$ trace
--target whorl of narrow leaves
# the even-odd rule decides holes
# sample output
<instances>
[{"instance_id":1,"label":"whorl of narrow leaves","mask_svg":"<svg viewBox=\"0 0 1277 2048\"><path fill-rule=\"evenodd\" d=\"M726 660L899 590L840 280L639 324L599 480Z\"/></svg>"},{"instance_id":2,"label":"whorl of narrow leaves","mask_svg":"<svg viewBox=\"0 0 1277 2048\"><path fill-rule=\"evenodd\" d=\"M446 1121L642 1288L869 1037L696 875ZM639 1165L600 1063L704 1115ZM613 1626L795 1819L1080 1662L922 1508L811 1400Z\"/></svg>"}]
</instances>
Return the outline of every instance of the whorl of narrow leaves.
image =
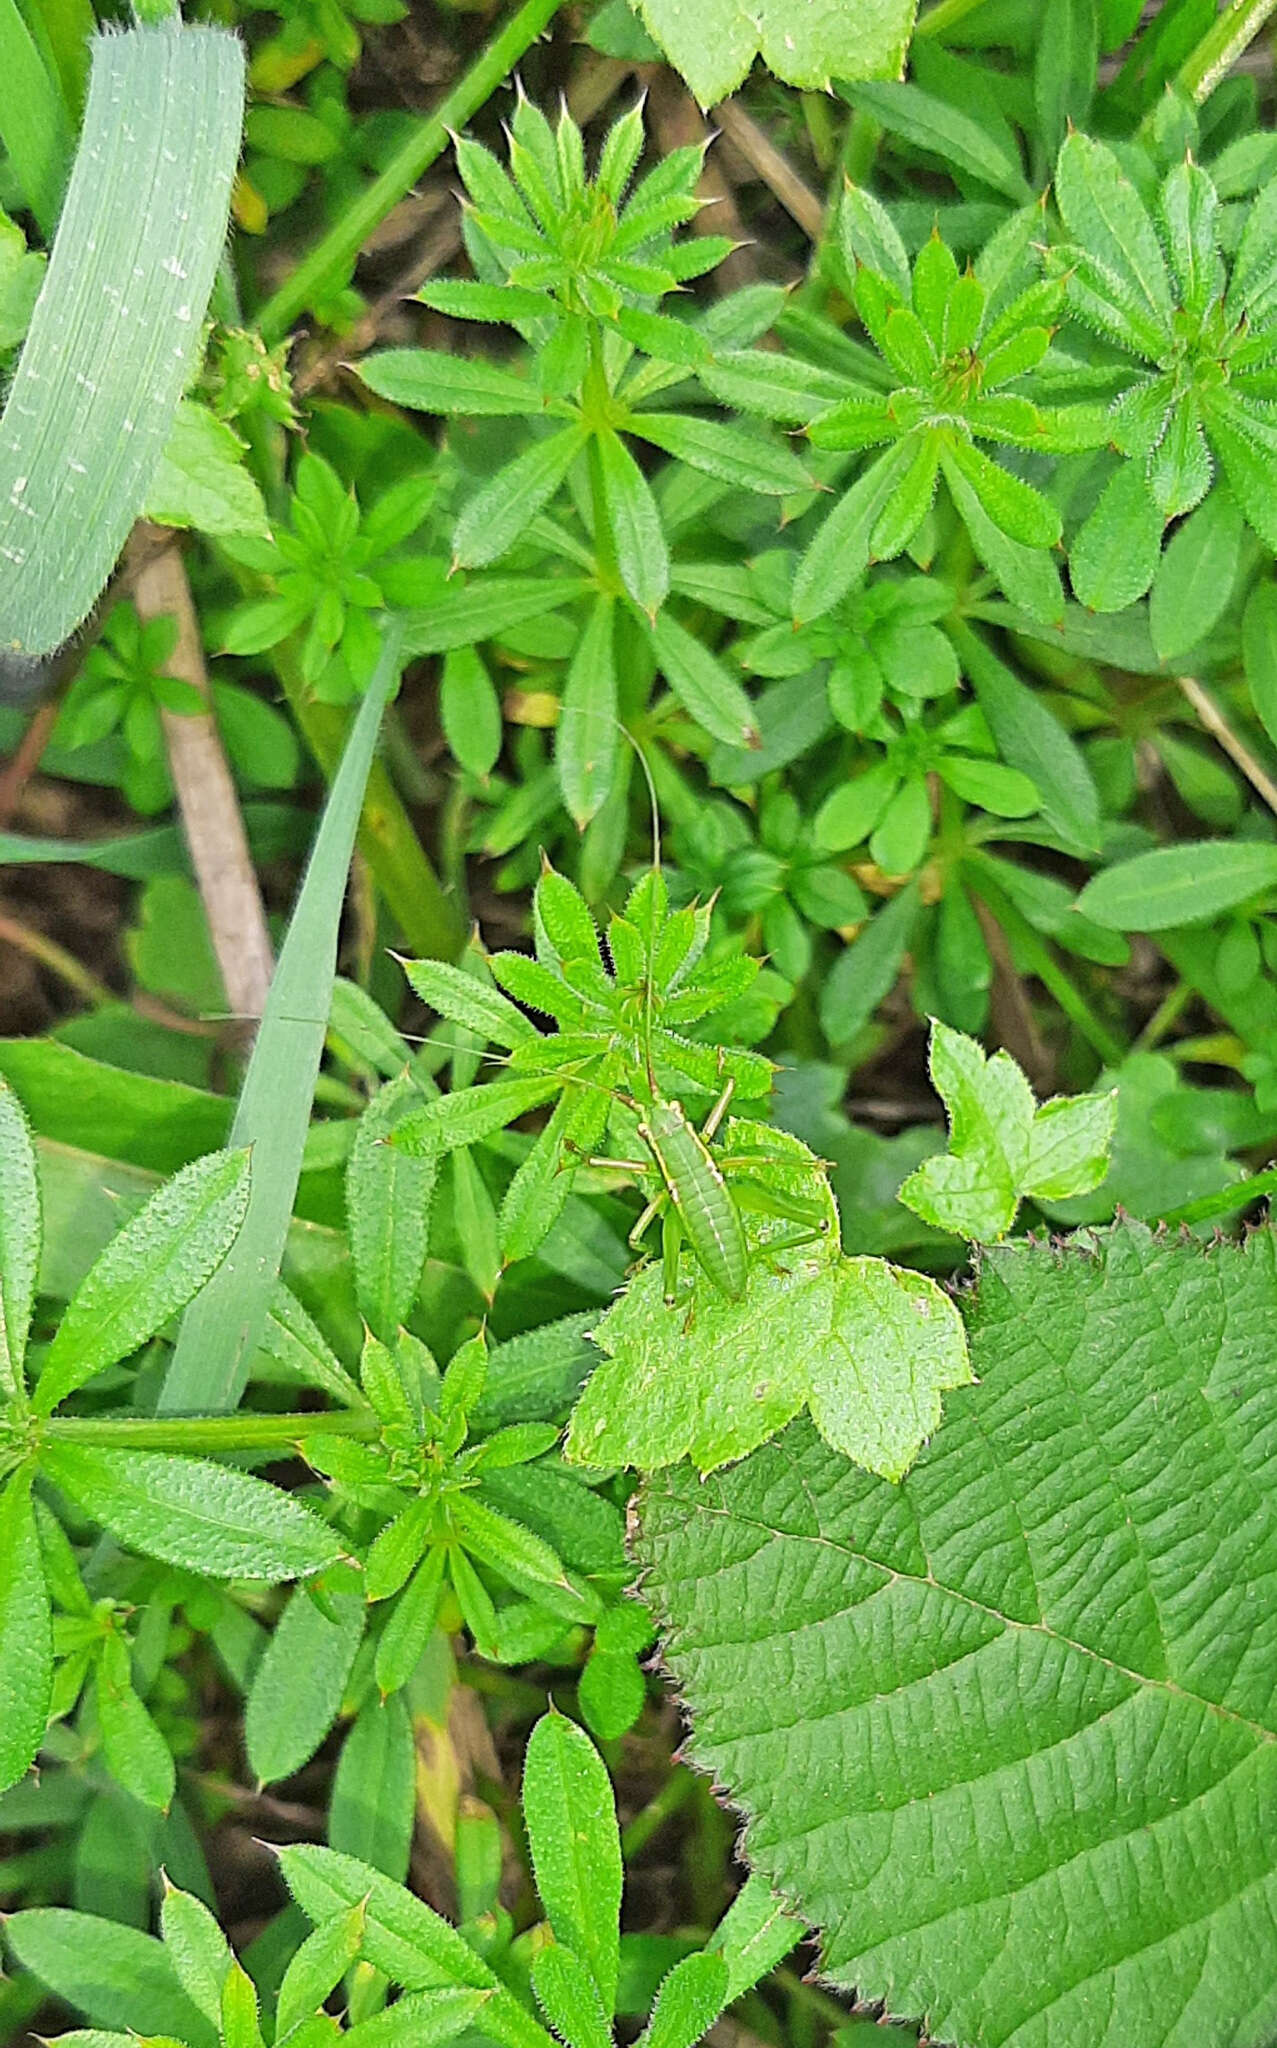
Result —
<instances>
[{"instance_id":1,"label":"whorl of narrow leaves","mask_svg":"<svg viewBox=\"0 0 1277 2048\"><path fill-rule=\"evenodd\" d=\"M223 243L242 120L243 58L237 38L217 28L181 25L176 18L159 25L102 34L95 41L84 127L50 263L0 426L0 643L37 656L57 649L88 614L105 582L162 459L182 394L197 362L204 316Z\"/></svg>"},{"instance_id":2,"label":"whorl of narrow leaves","mask_svg":"<svg viewBox=\"0 0 1277 2048\"><path fill-rule=\"evenodd\" d=\"M1238 2048L1271 2040L1277 2025L1277 1856L1267 1818L1277 1789L1277 1705L1274 1698L1277 1395L1269 1338L1277 1308L1277 1243L1270 1232L1208 1250L1125 1223L1061 1250L1025 1243L987 1254L967 1314L977 1385L951 1397L945 1425L899 1488L872 1479L829 1450L805 1424L708 1482L684 1468L649 1484L637 1545L672 1670L694 1725L693 1754L747 1814L746 1850L755 1869L824 1930L824 1966L835 1979L960 2048Z\"/></svg>"}]
</instances>

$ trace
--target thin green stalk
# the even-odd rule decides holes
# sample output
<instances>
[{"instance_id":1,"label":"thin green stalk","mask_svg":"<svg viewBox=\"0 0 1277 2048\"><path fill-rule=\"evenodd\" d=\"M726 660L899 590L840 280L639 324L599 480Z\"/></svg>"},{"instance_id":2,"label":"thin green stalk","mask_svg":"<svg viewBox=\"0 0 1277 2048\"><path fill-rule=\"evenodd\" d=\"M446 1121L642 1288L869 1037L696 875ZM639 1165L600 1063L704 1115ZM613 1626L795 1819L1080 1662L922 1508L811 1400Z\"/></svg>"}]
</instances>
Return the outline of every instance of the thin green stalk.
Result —
<instances>
[{"instance_id":1,"label":"thin green stalk","mask_svg":"<svg viewBox=\"0 0 1277 2048\"><path fill-rule=\"evenodd\" d=\"M627 1863L637 1856L665 1823L685 1805L695 1790L698 1780L692 1771L682 1766L675 1766L651 1801L637 1813L622 1831L621 1844L623 1858Z\"/></svg>"},{"instance_id":2,"label":"thin green stalk","mask_svg":"<svg viewBox=\"0 0 1277 2048\"><path fill-rule=\"evenodd\" d=\"M1170 1226L1195 1224L1233 1213L1258 1199L1277 1193L1277 1167L1271 1167L1229 1187L1201 1197L1165 1213L1159 1220Z\"/></svg>"},{"instance_id":3,"label":"thin green stalk","mask_svg":"<svg viewBox=\"0 0 1277 2048\"><path fill-rule=\"evenodd\" d=\"M347 269L369 236L447 147L450 133L462 127L504 82L507 76L556 14L560 0L525 0L511 21L497 34L435 110L396 153L387 168L343 212L339 220L303 258L261 310L258 326L269 345L282 339L315 296L334 283L344 281Z\"/></svg>"},{"instance_id":4,"label":"thin green stalk","mask_svg":"<svg viewBox=\"0 0 1277 2048\"><path fill-rule=\"evenodd\" d=\"M97 1417L55 1416L42 1425L42 1434L52 1440L117 1448L156 1450L180 1454L216 1455L257 1449L290 1448L319 1433L374 1442L382 1423L372 1409L335 1412L179 1417Z\"/></svg>"},{"instance_id":5,"label":"thin green stalk","mask_svg":"<svg viewBox=\"0 0 1277 2048\"><path fill-rule=\"evenodd\" d=\"M938 0L938 4L930 9L918 22L914 33L917 38L930 38L940 36L959 23L979 6L984 4L984 0Z\"/></svg>"},{"instance_id":6,"label":"thin green stalk","mask_svg":"<svg viewBox=\"0 0 1277 2048\"><path fill-rule=\"evenodd\" d=\"M1159 1004L1133 1046L1133 1051L1144 1052L1153 1050L1171 1028L1197 993L1186 981L1178 979Z\"/></svg>"},{"instance_id":7,"label":"thin green stalk","mask_svg":"<svg viewBox=\"0 0 1277 2048\"><path fill-rule=\"evenodd\" d=\"M1227 4L1181 67L1176 79L1176 85L1199 105L1206 100L1261 29L1277 5L1277 0L1227 0Z\"/></svg>"},{"instance_id":8,"label":"thin green stalk","mask_svg":"<svg viewBox=\"0 0 1277 2048\"><path fill-rule=\"evenodd\" d=\"M1011 943L1029 971L1042 982L1062 1010L1109 1067L1119 1065L1125 1056L1125 1046L1101 1021L1055 959L1049 947L1008 898L992 876L972 862L971 884L1005 931Z\"/></svg>"}]
</instances>

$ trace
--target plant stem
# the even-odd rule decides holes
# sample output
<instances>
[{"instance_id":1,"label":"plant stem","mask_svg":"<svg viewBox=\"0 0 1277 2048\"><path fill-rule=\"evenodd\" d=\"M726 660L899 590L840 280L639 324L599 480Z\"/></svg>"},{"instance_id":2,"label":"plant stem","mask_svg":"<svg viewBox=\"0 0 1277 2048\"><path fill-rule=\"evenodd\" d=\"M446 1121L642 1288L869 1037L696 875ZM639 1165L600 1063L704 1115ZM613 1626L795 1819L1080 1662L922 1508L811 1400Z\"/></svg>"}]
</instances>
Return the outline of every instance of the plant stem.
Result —
<instances>
[{"instance_id":1,"label":"plant stem","mask_svg":"<svg viewBox=\"0 0 1277 2048\"><path fill-rule=\"evenodd\" d=\"M513 19L496 35L445 98L397 152L387 168L343 212L339 220L302 259L261 310L258 325L268 345L280 340L317 294L340 280L367 238L447 147L450 133L465 124L500 85L557 12L560 0L524 0Z\"/></svg>"},{"instance_id":2,"label":"plant stem","mask_svg":"<svg viewBox=\"0 0 1277 2048\"><path fill-rule=\"evenodd\" d=\"M276 1414L246 1412L227 1416L161 1417L104 1417L54 1416L42 1425L42 1433L51 1440L132 1449L148 1449L187 1454L215 1454L277 1447L284 1450L320 1433L374 1442L382 1426L372 1408L352 1411Z\"/></svg>"},{"instance_id":3,"label":"plant stem","mask_svg":"<svg viewBox=\"0 0 1277 2048\"><path fill-rule=\"evenodd\" d=\"M1277 4L1277 0L1227 0L1227 4L1181 67L1175 81L1177 86L1198 104L1204 102L1261 29Z\"/></svg>"},{"instance_id":4,"label":"plant stem","mask_svg":"<svg viewBox=\"0 0 1277 2048\"><path fill-rule=\"evenodd\" d=\"M1213 698L1194 678L1182 676L1177 679L1180 689L1196 712L1204 728L1213 735L1271 810L1277 815L1277 785L1229 724Z\"/></svg>"},{"instance_id":5,"label":"plant stem","mask_svg":"<svg viewBox=\"0 0 1277 2048\"><path fill-rule=\"evenodd\" d=\"M1061 1008L1108 1066L1120 1065L1127 1049L1094 1014L1090 1006L1055 959L1049 947L983 866L972 862L971 885L1003 928L1014 952L1019 955L1025 969L1039 979Z\"/></svg>"},{"instance_id":6,"label":"plant stem","mask_svg":"<svg viewBox=\"0 0 1277 2048\"><path fill-rule=\"evenodd\" d=\"M637 1813L622 1831L621 1844L623 1859L628 1862L637 1856L664 1824L687 1803L699 1782L691 1770L682 1766L675 1766L651 1801Z\"/></svg>"},{"instance_id":7,"label":"plant stem","mask_svg":"<svg viewBox=\"0 0 1277 2048\"><path fill-rule=\"evenodd\" d=\"M173 618L176 636L166 671L191 685L207 707L202 712L180 713L161 708L160 716L179 812L238 1044L247 1046L263 1011L273 969L273 952L263 901L234 782L213 711L201 634L177 532L139 519L129 542L134 602L140 619Z\"/></svg>"},{"instance_id":8,"label":"plant stem","mask_svg":"<svg viewBox=\"0 0 1277 2048\"><path fill-rule=\"evenodd\" d=\"M982 4L984 0L938 0L938 4L931 8L916 25L915 36L919 38L930 38L942 35Z\"/></svg>"},{"instance_id":9,"label":"plant stem","mask_svg":"<svg viewBox=\"0 0 1277 2048\"><path fill-rule=\"evenodd\" d=\"M1164 1214L1159 1220L1168 1225L1194 1224L1235 1212L1260 1198L1277 1193L1277 1167L1270 1167L1224 1189L1198 1198Z\"/></svg>"}]
</instances>

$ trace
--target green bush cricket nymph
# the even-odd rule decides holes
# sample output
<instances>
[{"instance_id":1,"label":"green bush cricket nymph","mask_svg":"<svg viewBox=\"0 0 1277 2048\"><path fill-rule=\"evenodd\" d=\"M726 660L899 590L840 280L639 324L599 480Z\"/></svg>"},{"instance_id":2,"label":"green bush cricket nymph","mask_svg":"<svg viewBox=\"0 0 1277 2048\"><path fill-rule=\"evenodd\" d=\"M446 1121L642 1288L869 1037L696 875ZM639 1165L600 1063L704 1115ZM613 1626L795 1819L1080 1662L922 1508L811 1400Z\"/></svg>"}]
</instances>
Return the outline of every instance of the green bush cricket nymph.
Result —
<instances>
[{"instance_id":1,"label":"green bush cricket nymph","mask_svg":"<svg viewBox=\"0 0 1277 2048\"><path fill-rule=\"evenodd\" d=\"M737 1301L745 1290L753 1257L741 1213L748 1208L793 1222L822 1237L832 1228L833 1207L809 1182L825 1170L803 1147L792 1153L779 1133L767 1151L715 1144L733 1098L762 1096L770 1088L771 1064L754 1052L685 1034L748 989L758 964L742 956L710 957L712 905L671 908L660 862L659 828L653 791L653 860L607 928L606 954L594 916L573 884L546 863L534 895L534 957L509 952L474 960L471 974L433 962L404 962L412 986L439 1014L502 1047L510 1079L475 1091L466 1086L412 1113L396 1130L395 1141L421 1153L439 1153L482 1140L529 1111L557 1103L502 1202L501 1241L506 1262L533 1253L561 1212L577 1166L626 1174L651 1192L629 1240L636 1247L656 1217L662 1217L665 1296L673 1300L683 1245L717 1292ZM598 1154L613 1111L623 1110L619 1156ZM688 1088L714 1099L699 1130L682 1100ZM555 1018L556 1032L538 1030L527 1011ZM765 1130L760 1124L735 1120L724 1135Z\"/></svg>"}]
</instances>

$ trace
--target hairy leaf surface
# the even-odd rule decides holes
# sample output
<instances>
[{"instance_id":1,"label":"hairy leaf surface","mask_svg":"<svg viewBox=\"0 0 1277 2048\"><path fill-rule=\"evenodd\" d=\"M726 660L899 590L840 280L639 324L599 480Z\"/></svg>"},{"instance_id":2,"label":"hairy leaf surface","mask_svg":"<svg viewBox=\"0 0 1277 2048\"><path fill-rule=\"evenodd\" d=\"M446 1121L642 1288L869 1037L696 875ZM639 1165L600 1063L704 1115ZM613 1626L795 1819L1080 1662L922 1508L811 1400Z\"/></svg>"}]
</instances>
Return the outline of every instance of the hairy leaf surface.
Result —
<instances>
[{"instance_id":1,"label":"hairy leaf surface","mask_svg":"<svg viewBox=\"0 0 1277 2048\"><path fill-rule=\"evenodd\" d=\"M637 1545L672 1667L694 1725L694 1755L748 1815L746 1850L756 1870L825 1931L825 1969L894 2013L924 2014L929 2035L962 2048L1262 2048L1277 2027L1277 1857L1266 1821L1277 1789L1277 1508L1272 1487L1277 1411L1270 1336L1277 1304L1277 1246L1268 1232L1208 1250L1126 1223L1058 1249L1026 1243L988 1253L967 1316L978 1386L949 1398L947 1423L899 1488L872 1479L829 1450L805 1423L729 1471L702 1482L686 1467L650 1483Z\"/></svg>"}]
</instances>

